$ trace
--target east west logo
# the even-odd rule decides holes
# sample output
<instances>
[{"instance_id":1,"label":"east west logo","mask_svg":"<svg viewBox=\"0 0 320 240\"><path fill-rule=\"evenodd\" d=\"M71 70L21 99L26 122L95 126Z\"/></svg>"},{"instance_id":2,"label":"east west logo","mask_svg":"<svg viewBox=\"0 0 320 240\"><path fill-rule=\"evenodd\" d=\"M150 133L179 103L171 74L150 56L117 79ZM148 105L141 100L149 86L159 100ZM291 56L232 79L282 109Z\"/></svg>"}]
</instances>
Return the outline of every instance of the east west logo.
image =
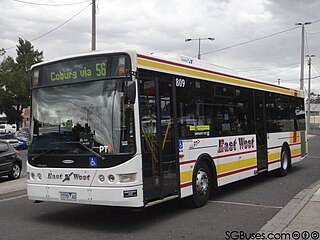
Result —
<instances>
[{"instance_id":1,"label":"east west logo","mask_svg":"<svg viewBox=\"0 0 320 240\"><path fill-rule=\"evenodd\" d=\"M89 175L91 174L85 175L84 175L76 173L70 172L72 173L64 174L58 174L48 173L47 178L49 180L62 180L62 182L74 180L75 181L90 181L91 176Z\"/></svg>"},{"instance_id":2,"label":"east west logo","mask_svg":"<svg viewBox=\"0 0 320 240\"><path fill-rule=\"evenodd\" d=\"M255 141L254 137L247 139L244 137L240 137L238 138L237 138L233 141L226 141L223 139L219 139L218 152L218 153L231 152L239 150L252 149L256 148L255 147Z\"/></svg>"}]
</instances>

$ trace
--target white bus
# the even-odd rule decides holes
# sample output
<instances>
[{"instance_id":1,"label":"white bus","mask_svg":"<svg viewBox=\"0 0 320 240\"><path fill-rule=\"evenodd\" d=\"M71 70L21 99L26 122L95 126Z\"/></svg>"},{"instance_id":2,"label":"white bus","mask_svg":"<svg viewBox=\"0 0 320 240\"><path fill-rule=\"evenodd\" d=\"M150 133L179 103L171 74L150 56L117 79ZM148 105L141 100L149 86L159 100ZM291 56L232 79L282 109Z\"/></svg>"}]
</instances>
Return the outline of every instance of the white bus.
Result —
<instances>
[{"instance_id":1,"label":"white bus","mask_svg":"<svg viewBox=\"0 0 320 240\"><path fill-rule=\"evenodd\" d=\"M214 188L268 171L276 171L283 177L292 165L306 157L307 149L303 92L240 77L228 70L199 60L181 56L161 56L140 54L133 51L122 52L94 52L37 64L32 67L32 95L30 141L27 167L28 175L27 186L29 200L63 202L128 207L145 207L176 198L187 198L194 206L199 207L205 204Z\"/></svg>"}]
</instances>

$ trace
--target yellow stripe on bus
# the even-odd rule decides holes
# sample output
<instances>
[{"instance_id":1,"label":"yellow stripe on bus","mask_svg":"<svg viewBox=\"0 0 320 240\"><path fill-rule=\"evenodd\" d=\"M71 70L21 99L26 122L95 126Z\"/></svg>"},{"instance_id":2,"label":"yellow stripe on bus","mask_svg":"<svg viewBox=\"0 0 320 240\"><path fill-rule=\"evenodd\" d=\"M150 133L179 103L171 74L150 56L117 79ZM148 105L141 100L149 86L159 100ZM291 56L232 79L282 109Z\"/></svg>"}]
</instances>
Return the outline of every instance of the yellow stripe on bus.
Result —
<instances>
[{"instance_id":1,"label":"yellow stripe on bus","mask_svg":"<svg viewBox=\"0 0 320 240\"><path fill-rule=\"evenodd\" d=\"M193 171L191 169L190 171L182 172L180 174L180 181L181 183L188 182L192 180L192 175Z\"/></svg>"},{"instance_id":2,"label":"yellow stripe on bus","mask_svg":"<svg viewBox=\"0 0 320 240\"><path fill-rule=\"evenodd\" d=\"M241 169L247 167L251 166L255 166L257 163L257 159L255 156L254 158L250 158L242 160L226 163L217 165L217 173L219 174L232 171Z\"/></svg>"},{"instance_id":3,"label":"yellow stripe on bus","mask_svg":"<svg viewBox=\"0 0 320 240\"><path fill-rule=\"evenodd\" d=\"M281 156L281 152L275 152L277 153L268 154L268 162L274 161L276 160L280 160ZM299 149L295 149L291 150L291 156L293 156L301 154L301 148L297 148Z\"/></svg>"},{"instance_id":4,"label":"yellow stripe on bus","mask_svg":"<svg viewBox=\"0 0 320 240\"><path fill-rule=\"evenodd\" d=\"M275 152L277 153L268 154L268 162L270 162L276 160L280 160L281 152Z\"/></svg>"},{"instance_id":5,"label":"yellow stripe on bus","mask_svg":"<svg viewBox=\"0 0 320 240\"><path fill-rule=\"evenodd\" d=\"M257 158L255 156L254 158L250 158L242 160L232 162L223 164L217 165L217 174L219 174L232 171L241 169L252 166L256 166L257 162ZM181 172L180 175L180 181L181 183L188 182L192 181L192 177L193 171L191 170L189 171Z\"/></svg>"},{"instance_id":6,"label":"yellow stripe on bus","mask_svg":"<svg viewBox=\"0 0 320 240\"><path fill-rule=\"evenodd\" d=\"M295 149L291 150L291 156L297 155L301 154L301 148L297 148L299 149Z\"/></svg>"},{"instance_id":7,"label":"yellow stripe on bus","mask_svg":"<svg viewBox=\"0 0 320 240\"><path fill-rule=\"evenodd\" d=\"M181 67L178 67L171 65L138 58L138 64L144 66L159 69L168 71L173 72L182 73L198 77L216 80L219 80L226 83L240 85L249 87L262 89L272 91L274 91L290 95L294 95L294 91L293 91L289 89L285 89L279 88L275 86L264 85L263 83L253 82L248 81L244 80L241 80L229 77L204 72Z\"/></svg>"}]
</instances>

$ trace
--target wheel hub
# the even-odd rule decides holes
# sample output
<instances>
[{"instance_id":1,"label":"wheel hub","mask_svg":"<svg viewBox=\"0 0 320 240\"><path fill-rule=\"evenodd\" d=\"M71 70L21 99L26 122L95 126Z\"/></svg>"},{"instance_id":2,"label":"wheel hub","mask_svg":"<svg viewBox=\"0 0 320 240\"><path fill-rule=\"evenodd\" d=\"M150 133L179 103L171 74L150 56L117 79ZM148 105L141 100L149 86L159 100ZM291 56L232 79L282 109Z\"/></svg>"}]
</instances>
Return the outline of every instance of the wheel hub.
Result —
<instances>
[{"instance_id":1,"label":"wheel hub","mask_svg":"<svg viewBox=\"0 0 320 240\"><path fill-rule=\"evenodd\" d=\"M206 194L209 188L209 179L207 174L203 169L199 169L197 173L196 184L197 192L202 196Z\"/></svg>"}]
</instances>

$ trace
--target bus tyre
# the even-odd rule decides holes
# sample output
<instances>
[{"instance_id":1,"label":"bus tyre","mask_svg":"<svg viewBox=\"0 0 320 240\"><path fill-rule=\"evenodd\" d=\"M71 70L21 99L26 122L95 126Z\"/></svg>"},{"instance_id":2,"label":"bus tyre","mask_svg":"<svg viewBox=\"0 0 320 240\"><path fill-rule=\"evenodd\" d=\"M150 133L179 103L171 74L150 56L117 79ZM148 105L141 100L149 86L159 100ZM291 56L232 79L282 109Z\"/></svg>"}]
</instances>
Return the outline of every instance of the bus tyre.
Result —
<instances>
[{"instance_id":1,"label":"bus tyre","mask_svg":"<svg viewBox=\"0 0 320 240\"><path fill-rule=\"evenodd\" d=\"M14 179L18 179L20 177L21 173L21 169L20 165L16 162L15 162L12 167L11 171L9 175L9 179L14 180Z\"/></svg>"},{"instance_id":2,"label":"bus tyre","mask_svg":"<svg viewBox=\"0 0 320 240\"><path fill-rule=\"evenodd\" d=\"M196 165L193 172L193 179L192 183L193 189L193 196L191 196L191 203L193 207L201 207L206 204L210 196L211 190L211 175L208 166L202 161L197 164Z\"/></svg>"},{"instance_id":3,"label":"bus tyre","mask_svg":"<svg viewBox=\"0 0 320 240\"><path fill-rule=\"evenodd\" d=\"M289 153L286 147L283 147L281 153L281 166L279 170L278 168L278 175L282 177L286 175L289 169L290 163L290 158Z\"/></svg>"}]
</instances>

